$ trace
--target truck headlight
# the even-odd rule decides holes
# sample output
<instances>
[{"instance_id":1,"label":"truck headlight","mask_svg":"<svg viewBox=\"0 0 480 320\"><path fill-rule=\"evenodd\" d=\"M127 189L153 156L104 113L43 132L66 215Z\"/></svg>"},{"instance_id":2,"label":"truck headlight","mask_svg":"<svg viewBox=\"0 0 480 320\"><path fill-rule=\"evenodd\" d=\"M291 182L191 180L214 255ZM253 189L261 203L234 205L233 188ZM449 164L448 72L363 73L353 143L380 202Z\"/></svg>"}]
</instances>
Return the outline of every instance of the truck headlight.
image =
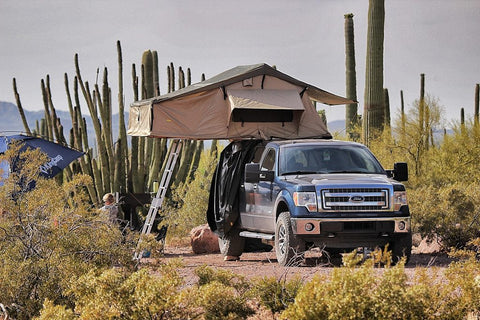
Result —
<instances>
[{"instance_id":1,"label":"truck headlight","mask_svg":"<svg viewBox=\"0 0 480 320\"><path fill-rule=\"evenodd\" d=\"M409 204L407 202L407 198L406 191L395 191L393 197L393 203L394 211L399 211L401 206Z\"/></svg>"},{"instance_id":2,"label":"truck headlight","mask_svg":"<svg viewBox=\"0 0 480 320\"><path fill-rule=\"evenodd\" d=\"M306 207L309 212L314 212L318 211L317 208L317 204L316 193L314 192L294 192L293 195L293 199L296 206L302 206Z\"/></svg>"}]
</instances>

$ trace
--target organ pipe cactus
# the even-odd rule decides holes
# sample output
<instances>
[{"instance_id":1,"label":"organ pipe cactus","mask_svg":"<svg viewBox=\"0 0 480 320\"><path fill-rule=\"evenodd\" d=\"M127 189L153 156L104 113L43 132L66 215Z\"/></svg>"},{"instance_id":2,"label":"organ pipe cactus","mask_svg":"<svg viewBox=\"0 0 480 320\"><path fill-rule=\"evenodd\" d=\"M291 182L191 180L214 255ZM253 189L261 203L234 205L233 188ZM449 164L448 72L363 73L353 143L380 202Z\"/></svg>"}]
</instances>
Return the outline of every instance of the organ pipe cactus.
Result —
<instances>
[{"instance_id":1,"label":"organ pipe cactus","mask_svg":"<svg viewBox=\"0 0 480 320\"><path fill-rule=\"evenodd\" d=\"M76 54L74 59L75 63L76 74L81 91L82 92L91 116L96 138L98 151L98 161L97 166L99 166L100 172L101 182L96 182L96 185L102 185L104 190L110 187L110 180L111 174L109 168L109 162L107 150L103 139L102 128L98 114L97 106L94 99L98 92L91 92L89 86L88 82L84 82L82 79L78 59L78 54Z\"/></svg>"},{"instance_id":2,"label":"organ pipe cactus","mask_svg":"<svg viewBox=\"0 0 480 320\"><path fill-rule=\"evenodd\" d=\"M22 105L21 101L20 96L17 89L16 80L17 79L13 78L13 89L16 101L17 107L19 111L25 130L27 134L31 134L31 133Z\"/></svg>"},{"instance_id":3,"label":"organ pipe cactus","mask_svg":"<svg viewBox=\"0 0 480 320\"><path fill-rule=\"evenodd\" d=\"M48 75L45 80L40 81L44 105L44 117L41 121L36 123L35 131L53 140L55 139L62 143L69 141L70 147L85 151L85 156L79 159L78 165L72 165L72 170L92 176L93 184L86 187L92 203L99 204L104 192L125 191L142 193L150 192L154 180L159 180L160 176L159 170L164 164L167 154L167 148L168 144L166 139L156 139L131 137L131 149L128 149L124 115L123 68L121 45L117 41L118 69L118 88L119 132L117 141L113 141L112 122L112 107L113 103L108 78L108 69L104 67L102 82L90 88L88 81L83 81L81 73L77 53L74 58L75 72L73 84L73 90L71 90L68 75L63 75L69 113L72 126L69 139L65 138L61 124L52 101L52 93L50 89L50 79ZM139 100L139 90L144 98L149 98L160 94L158 71L158 57L156 51L147 51L142 60L142 81L139 88L139 83L134 63L132 67L132 79L134 100ZM184 144L188 147L182 153L177 170L181 170L181 174L175 178L175 185L189 181L197 168L203 146L203 141L189 141ZM95 137L95 149L89 146L86 119L82 114L81 107L82 102L86 104L92 121ZM15 78L13 84L19 110L24 123L25 131L30 132L22 107L16 84ZM180 67L179 72L179 87L184 87L186 82L191 84L191 71L187 68L187 77ZM169 63L168 72L169 90L175 90L175 72L173 63ZM70 179L70 172L64 178ZM146 168L144 172L138 169ZM81 103L80 95L84 98Z\"/></svg>"}]
</instances>

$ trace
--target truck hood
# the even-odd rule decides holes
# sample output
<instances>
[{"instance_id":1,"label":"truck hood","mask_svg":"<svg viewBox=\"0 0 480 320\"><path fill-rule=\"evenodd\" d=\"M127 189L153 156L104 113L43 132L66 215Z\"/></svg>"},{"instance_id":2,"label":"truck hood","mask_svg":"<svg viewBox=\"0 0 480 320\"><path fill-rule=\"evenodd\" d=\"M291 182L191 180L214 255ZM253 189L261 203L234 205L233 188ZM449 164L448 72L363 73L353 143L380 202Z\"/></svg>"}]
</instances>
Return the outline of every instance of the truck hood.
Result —
<instances>
[{"instance_id":1,"label":"truck hood","mask_svg":"<svg viewBox=\"0 0 480 320\"><path fill-rule=\"evenodd\" d=\"M387 184L389 185L395 182L385 175L379 174L351 174L349 173L345 174L341 174L326 174L294 175L285 177L285 180L291 183L301 185L336 185L343 185L347 184L352 185L358 185Z\"/></svg>"}]
</instances>

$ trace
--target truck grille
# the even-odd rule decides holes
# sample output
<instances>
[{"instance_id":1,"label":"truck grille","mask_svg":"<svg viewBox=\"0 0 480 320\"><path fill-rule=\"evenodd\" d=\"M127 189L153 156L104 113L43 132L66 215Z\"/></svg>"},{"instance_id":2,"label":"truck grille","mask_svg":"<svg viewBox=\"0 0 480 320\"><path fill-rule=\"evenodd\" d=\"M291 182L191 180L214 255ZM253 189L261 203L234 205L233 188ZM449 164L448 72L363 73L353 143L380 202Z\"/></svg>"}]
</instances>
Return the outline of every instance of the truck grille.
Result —
<instances>
[{"instance_id":1,"label":"truck grille","mask_svg":"<svg viewBox=\"0 0 480 320\"><path fill-rule=\"evenodd\" d=\"M371 211L380 210L384 211L389 209L389 204L388 189L376 188L334 188L330 189L325 189L321 190L322 203L322 207L324 210L343 211Z\"/></svg>"}]
</instances>

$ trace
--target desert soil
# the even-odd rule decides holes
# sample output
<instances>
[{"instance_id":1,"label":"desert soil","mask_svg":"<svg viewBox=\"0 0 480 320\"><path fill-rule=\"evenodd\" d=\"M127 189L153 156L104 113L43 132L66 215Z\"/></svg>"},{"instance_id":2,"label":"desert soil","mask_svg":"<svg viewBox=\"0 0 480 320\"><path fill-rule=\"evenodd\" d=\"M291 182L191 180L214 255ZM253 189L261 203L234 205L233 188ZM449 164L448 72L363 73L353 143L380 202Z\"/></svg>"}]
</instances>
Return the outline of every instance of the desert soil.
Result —
<instances>
[{"instance_id":1,"label":"desert soil","mask_svg":"<svg viewBox=\"0 0 480 320\"><path fill-rule=\"evenodd\" d=\"M242 275L250 279L266 276L271 276L280 277L285 276L288 278L298 275L304 280L308 280L318 273L328 273L332 271L334 267L341 266L341 258L328 259L321 254L321 251L315 248L307 251L305 262L299 266L283 267L278 265L276 259L274 251L268 252L243 253L239 261L224 261L223 257L220 253L206 254L194 254L190 247L176 247L167 245L164 252L164 256L160 259L163 263L174 258L180 258L183 262L183 267L179 272L183 277L187 286L195 284L198 280L194 272L196 268L203 265L230 270L237 274ZM446 254L440 253L432 253L426 254L417 252L414 250L410 260L405 269L406 273L409 278L413 277L415 268L427 268L436 267L442 269L448 267L451 260ZM378 272L382 273L382 268L378 268Z\"/></svg>"}]
</instances>

